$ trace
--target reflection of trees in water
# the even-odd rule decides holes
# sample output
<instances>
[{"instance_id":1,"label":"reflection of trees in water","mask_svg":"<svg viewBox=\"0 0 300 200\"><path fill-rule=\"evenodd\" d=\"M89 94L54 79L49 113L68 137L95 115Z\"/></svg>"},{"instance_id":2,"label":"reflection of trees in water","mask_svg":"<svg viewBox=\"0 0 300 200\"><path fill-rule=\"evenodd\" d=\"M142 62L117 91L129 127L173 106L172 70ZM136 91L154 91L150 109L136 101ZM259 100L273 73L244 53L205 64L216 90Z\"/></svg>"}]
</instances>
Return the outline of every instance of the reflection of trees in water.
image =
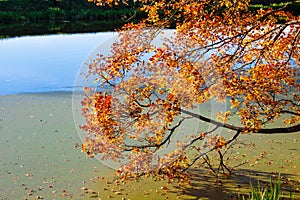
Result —
<instances>
[{"instance_id":1,"label":"reflection of trees in water","mask_svg":"<svg viewBox=\"0 0 300 200\"><path fill-rule=\"evenodd\" d=\"M0 38L14 37L18 36L29 35L42 35L46 34L69 33L88 33L92 32L111 31L118 27L120 27L123 25L123 21L101 21L87 22L81 21L79 22L71 22L49 23L33 23L11 24L1 24L0 29Z\"/></svg>"}]
</instances>

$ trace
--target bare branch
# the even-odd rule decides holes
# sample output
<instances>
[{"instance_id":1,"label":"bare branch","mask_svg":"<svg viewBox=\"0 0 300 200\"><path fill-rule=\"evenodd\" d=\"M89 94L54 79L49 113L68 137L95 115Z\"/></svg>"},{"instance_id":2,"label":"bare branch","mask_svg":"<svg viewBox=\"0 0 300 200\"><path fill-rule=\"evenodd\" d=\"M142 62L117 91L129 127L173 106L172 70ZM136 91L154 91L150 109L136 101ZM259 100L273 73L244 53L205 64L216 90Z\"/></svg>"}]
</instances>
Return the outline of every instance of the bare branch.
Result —
<instances>
[{"instance_id":1,"label":"bare branch","mask_svg":"<svg viewBox=\"0 0 300 200\"><path fill-rule=\"evenodd\" d=\"M231 125L226 123L222 123L218 121L211 119L210 119L199 114L194 113L182 109L181 112L188 115L192 116L202 121L210 123L220 127L223 127L231 130L243 132L248 131L250 131L244 127ZM289 127L281 128L262 128L254 131L257 133L271 134L282 133L289 133L296 132L300 131L300 124Z\"/></svg>"}]
</instances>

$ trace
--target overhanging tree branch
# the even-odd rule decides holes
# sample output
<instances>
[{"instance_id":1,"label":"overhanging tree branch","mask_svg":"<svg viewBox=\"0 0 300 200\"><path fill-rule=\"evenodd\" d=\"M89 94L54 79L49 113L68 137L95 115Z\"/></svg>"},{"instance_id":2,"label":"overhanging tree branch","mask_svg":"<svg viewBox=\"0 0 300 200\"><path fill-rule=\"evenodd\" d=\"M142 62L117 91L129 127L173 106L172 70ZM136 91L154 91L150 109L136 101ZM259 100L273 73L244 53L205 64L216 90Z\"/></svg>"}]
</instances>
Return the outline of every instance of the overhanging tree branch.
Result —
<instances>
[{"instance_id":1,"label":"overhanging tree branch","mask_svg":"<svg viewBox=\"0 0 300 200\"><path fill-rule=\"evenodd\" d=\"M249 129L247 129L244 127L231 125L231 124L224 123L208 118L203 116L199 114L193 113L189 111L181 109L181 112L188 115L205 122L213 124L217 126L226 128L232 130L242 132L249 131ZM256 133L269 134L289 133L297 132L300 131L300 124L289 127L281 128L263 128L255 130Z\"/></svg>"}]
</instances>

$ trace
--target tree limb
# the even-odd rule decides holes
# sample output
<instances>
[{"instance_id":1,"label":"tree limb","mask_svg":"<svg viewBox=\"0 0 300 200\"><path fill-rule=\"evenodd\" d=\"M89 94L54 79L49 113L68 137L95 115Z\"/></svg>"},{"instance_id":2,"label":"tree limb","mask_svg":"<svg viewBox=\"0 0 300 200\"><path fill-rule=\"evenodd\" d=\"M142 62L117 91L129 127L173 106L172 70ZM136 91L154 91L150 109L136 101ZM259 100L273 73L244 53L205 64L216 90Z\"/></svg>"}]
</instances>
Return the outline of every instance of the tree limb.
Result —
<instances>
[{"instance_id":1,"label":"tree limb","mask_svg":"<svg viewBox=\"0 0 300 200\"><path fill-rule=\"evenodd\" d=\"M244 127L232 125L231 124L223 123L220 122L203 116L199 114L193 113L189 111L181 109L181 112L185 114L189 115L202 121L213 124L217 126L226 128L231 130L243 132L248 131L250 131ZM298 124L293 126L282 128L263 128L255 130L256 133L267 134L287 133L291 133L300 131L300 124Z\"/></svg>"}]
</instances>

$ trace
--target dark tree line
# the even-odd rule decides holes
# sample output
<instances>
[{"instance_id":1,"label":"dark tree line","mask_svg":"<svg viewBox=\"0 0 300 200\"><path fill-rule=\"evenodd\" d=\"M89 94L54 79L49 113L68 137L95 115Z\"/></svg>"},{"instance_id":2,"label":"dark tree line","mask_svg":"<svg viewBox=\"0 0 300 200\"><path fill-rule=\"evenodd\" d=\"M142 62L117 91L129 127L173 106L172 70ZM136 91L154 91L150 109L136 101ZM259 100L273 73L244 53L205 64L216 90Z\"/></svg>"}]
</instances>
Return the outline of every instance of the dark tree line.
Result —
<instances>
[{"instance_id":1,"label":"dark tree line","mask_svg":"<svg viewBox=\"0 0 300 200\"><path fill-rule=\"evenodd\" d=\"M128 6L123 5L116 7L112 9L107 7L99 7L94 4L84 0L19 0L17 1L9 0L7 1L0 1L0 22L28 22L51 21L60 21L67 20L71 21L84 20L121 20L127 16L133 15L134 9L132 5Z\"/></svg>"},{"instance_id":2,"label":"dark tree line","mask_svg":"<svg viewBox=\"0 0 300 200\"><path fill-rule=\"evenodd\" d=\"M128 1L128 5L121 4L117 6L109 7L100 7L93 3L91 3L86 0L19 0L17 1L11 0L0 1L0 23L23 22L59 21L75 21L98 20L102 21L113 20L121 20L127 17L128 18L135 14L135 19L139 19L145 17L144 13L138 12L138 2L133 1ZM250 9L255 10L262 8L265 9L271 7L275 9L283 6L278 4L286 2L286 0L252 0L251 3ZM293 4L290 4L284 8L287 11L293 12L294 15L299 15L300 9L300 2L293 1ZM275 3L278 5L273 5Z\"/></svg>"}]
</instances>

